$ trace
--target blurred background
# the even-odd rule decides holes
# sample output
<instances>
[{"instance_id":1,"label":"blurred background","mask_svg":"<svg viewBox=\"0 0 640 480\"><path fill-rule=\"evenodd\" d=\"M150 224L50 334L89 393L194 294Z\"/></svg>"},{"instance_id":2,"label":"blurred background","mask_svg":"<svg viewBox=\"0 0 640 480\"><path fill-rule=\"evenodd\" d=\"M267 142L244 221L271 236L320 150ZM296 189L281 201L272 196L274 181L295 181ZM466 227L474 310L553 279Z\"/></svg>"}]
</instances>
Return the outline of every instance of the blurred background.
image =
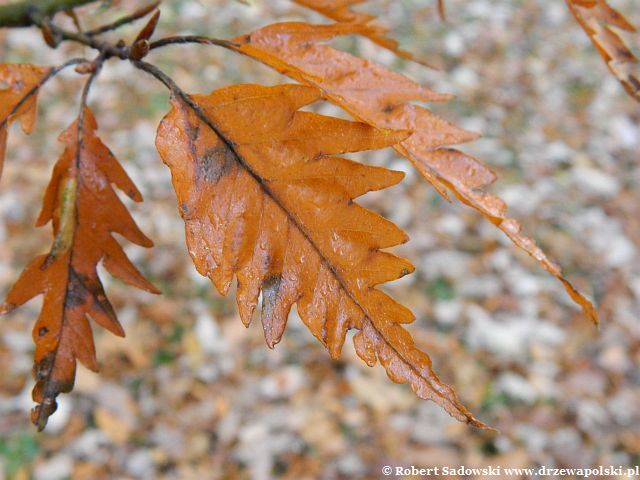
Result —
<instances>
[{"instance_id":1,"label":"blurred background","mask_svg":"<svg viewBox=\"0 0 640 480\"><path fill-rule=\"evenodd\" d=\"M168 107L165 89L124 62L108 61L90 97L102 140L111 148L146 197L142 205L125 200L142 229L156 242L151 252L128 244L126 250L143 273L164 291L162 297L136 291L102 273L108 293L128 334L124 340L95 328L100 375L79 368L74 392L59 397L59 409L42 435L29 423L32 353L31 328L39 313L40 299L0 319L0 479L60 480L65 479L378 479L383 466L544 466L551 467L631 466L640 464L640 157L640 109L613 78L561 0L447 0L448 23L438 19L435 0L376 0L360 7L377 14L403 47L442 67L438 72L401 60L363 39L341 39L338 46L396 69L438 90L456 94L456 100L433 107L443 117L484 136L464 148L494 168L500 178L490 189L507 200L511 212L579 287L597 301L603 325L598 332L578 311L559 284L474 211L455 202L449 205L404 160L387 151L364 155L363 161L408 172L403 184L364 197L362 203L393 220L408 232L412 241L393 251L412 260L417 272L386 286L393 296L412 309L418 319L410 328L419 346L431 354L436 370L477 417L500 430L499 434L479 431L454 421L435 404L417 399L408 386L392 384L381 367L368 368L358 359L349 340L340 361L334 363L293 312L283 340L272 352L266 346L258 319L246 330L239 320L233 295L223 299L192 267L167 170L154 149L155 128ZM75 118L83 78L70 70L47 84L40 96L38 126L29 138L13 127L0 190L0 293L4 296L27 262L50 247L50 227L35 229L34 224L53 165L63 148L55 138ZM278 20L325 20L284 0L254 0L249 7L232 0L164 1L158 35L185 33L229 38ZM147 59L167 71L188 92L205 92L234 83L276 84L288 80L248 59L217 48L191 45L170 47L152 53ZM66 44L54 51L47 48L36 30L0 31L0 61L54 65L83 52L81 48ZM140 1L122 0L109 10L90 5L80 11L83 23L90 28L142 5ZM634 0L609 1L640 26L640 9ZM110 36L132 39L141 23ZM637 53L640 39L627 37Z\"/></svg>"}]
</instances>

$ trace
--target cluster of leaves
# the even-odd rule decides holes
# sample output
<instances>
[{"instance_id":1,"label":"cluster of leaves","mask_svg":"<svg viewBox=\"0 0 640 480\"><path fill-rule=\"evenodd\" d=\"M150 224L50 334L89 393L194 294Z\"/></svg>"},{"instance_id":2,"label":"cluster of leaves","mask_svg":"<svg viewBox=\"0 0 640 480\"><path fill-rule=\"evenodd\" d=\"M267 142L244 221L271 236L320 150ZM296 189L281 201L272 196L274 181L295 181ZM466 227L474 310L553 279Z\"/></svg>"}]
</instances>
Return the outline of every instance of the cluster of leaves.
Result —
<instances>
[{"instance_id":1,"label":"cluster of leaves","mask_svg":"<svg viewBox=\"0 0 640 480\"><path fill-rule=\"evenodd\" d=\"M53 241L50 252L36 258L27 266L0 309L5 314L37 295L44 295L42 312L32 331L35 345L33 422L42 430L55 408L58 394L72 390L77 359L93 371L98 369L89 318L118 336L124 334L95 269L100 262L111 274L136 287L158 293L129 260L112 234L116 232L140 246L151 247L152 242L140 231L114 190L115 186L137 202L143 198L108 148L97 138L97 123L87 103L87 94L106 59L125 59L163 83L171 92L171 109L159 125L156 142L161 158L170 169L186 231L188 248L196 267L224 295L237 277L237 302L242 322L248 326L262 294L261 318L267 344L271 349L282 337L291 308L295 304L302 320L335 359L340 355L349 328L359 330L353 340L357 354L370 366L379 361L394 382L409 383L419 397L437 402L454 418L488 429L461 404L452 388L437 378L428 355L418 349L404 325L415 320L412 312L375 287L413 272L414 267L406 260L382 250L408 241L406 234L392 223L353 202L358 196L399 183L402 173L356 163L333 155L392 147L447 199L451 194L481 213L561 282L567 292L593 322L599 321L594 306L562 275L561 271L506 213L506 203L483 189L496 179L490 168L451 146L477 138L412 102L440 102L450 99L390 70L329 46L327 42L340 35L361 35L405 58L411 58L371 16L350 9L363 0L293 0L330 18L336 23L319 25L297 22L277 23L229 40L190 36L170 37L151 42L159 17L156 2L114 22L90 31L68 32L54 24L51 12L30 10L28 22L41 28L45 40L52 48L64 41L74 41L99 51L95 60L73 59L57 68L0 64L0 80L8 86L0 92L0 166L3 161L9 124L18 120L28 134L34 124L37 94L44 83L67 66L88 77L76 121L59 137L66 147L55 166L37 225L53 224ZM253 58L300 82L272 87L238 84L203 95L188 95L168 76L142 59L153 49L186 42L216 45ZM638 98L638 81L629 68L636 60L607 24L631 30L631 26L603 1L566 0L628 92ZM132 42L107 43L101 35L152 13L151 19ZM357 120L348 121L299 110L316 101L331 101ZM67 11L79 28L80 23L74 11ZM437 2L444 17L444 3Z\"/></svg>"}]
</instances>

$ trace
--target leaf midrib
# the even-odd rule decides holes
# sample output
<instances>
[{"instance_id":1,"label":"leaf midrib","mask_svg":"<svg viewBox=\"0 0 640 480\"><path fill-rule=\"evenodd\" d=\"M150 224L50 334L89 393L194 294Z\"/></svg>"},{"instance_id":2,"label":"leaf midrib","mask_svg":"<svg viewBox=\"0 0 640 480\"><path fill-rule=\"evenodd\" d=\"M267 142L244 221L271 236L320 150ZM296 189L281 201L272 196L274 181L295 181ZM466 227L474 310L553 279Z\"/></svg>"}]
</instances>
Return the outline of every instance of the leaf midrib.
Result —
<instances>
[{"instance_id":1,"label":"leaf midrib","mask_svg":"<svg viewBox=\"0 0 640 480\"><path fill-rule=\"evenodd\" d=\"M449 398L440 394L437 389L433 388L431 380L425 377L416 366L405 357L385 336L373 321L368 311L347 287L345 282L314 241L302 224L294 214L284 207L283 203L274 191L269 188L267 183L258 175L237 151L236 144L225 136L222 132L202 111L199 105L192 100L190 96L185 93L177 92L184 104L193 110L199 120L209 127L233 154L239 164L250 174L263 190L285 214L301 233L317 253L322 261L335 277L341 287L364 314L372 327L403 362L421 378L430 385L430 389L466 417L468 422L472 423L473 415L462 413L457 405Z\"/></svg>"}]
</instances>

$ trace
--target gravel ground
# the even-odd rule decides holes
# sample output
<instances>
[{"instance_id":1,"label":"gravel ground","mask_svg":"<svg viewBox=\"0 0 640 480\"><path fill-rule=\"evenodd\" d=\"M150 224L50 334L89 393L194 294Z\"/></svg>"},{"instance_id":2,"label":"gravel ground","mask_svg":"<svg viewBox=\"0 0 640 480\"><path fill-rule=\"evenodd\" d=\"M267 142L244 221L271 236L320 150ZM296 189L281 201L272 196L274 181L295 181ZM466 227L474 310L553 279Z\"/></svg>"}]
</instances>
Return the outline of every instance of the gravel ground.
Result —
<instances>
[{"instance_id":1,"label":"gravel ground","mask_svg":"<svg viewBox=\"0 0 640 480\"><path fill-rule=\"evenodd\" d=\"M408 172L405 182L384 192L367 195L363 202L407 230L412 241L395 250L418 266L415 273L389 285L388 290L417 314L411 329L419 345L430 352L438 371L479 418L499 429L499 434L476 431L449 418L437 405L417 399L408 387L391 384L381 368L367 369L347 344L342 360L334 363L297 318L291 318L282 343L273 351L266 349L259 321L246 330L239 321L233 297L222 298L192 269L168 174L153 146L156 127L167 107L164 89L122 62L108 63L91 98L103 141L115 152L146 198L144 204L128 204L141 227L157 244L152 251L127 246L131 258L163 292L161 298L133 290L103 274L104 282L128 335L125 341L95 329L100 375L79 368L75 391L63 397L46 433L36 434L29 422L32 353L31 327L39 312L39 300L0 320L0 478L48 480L120 478L141 479L378 479L383 466L552 467L634 466L640 464L640 216L640 108L623 92L559 0L448 0L449 22L439 22L432 0L376 1L369 5L407 49L441 66L439 72L402 61L364 40L345 39L340 46L390 66L439 90L456 94L456 100L433 108L444 117L484 136L464 148L496 169L500 180L490 189L507 200L512 215L598 304L603 326L597 332L573 305L558 282L510 244L490 223L459 203L446 203L404 161L387 152L364 156L365 161ZM0 291L5 293L29 259L49 248L49 228L33 228L52 165L62 149L55 136L74 119L80 79L68 73L46 87L41 99L39 124L30 138L13 129L0 191ZM222 37L241 34L278 19L322 20L285 1L255 1L251 7L224 0L178 2L164 1L160 33L199 33ZM168 71L188 92L206 92L236 82L275 84L284 79L247 59L209 47L170 47L148 57ZM0 32L0 56L3 62L57 63L79 51L75 48L47 49L35 31ZM640 26L640 9L634 0L610 1ZM135 3L121 0L120 10ZM640 39L627 37L636 48Z\"/></svg>"}]
</instances>

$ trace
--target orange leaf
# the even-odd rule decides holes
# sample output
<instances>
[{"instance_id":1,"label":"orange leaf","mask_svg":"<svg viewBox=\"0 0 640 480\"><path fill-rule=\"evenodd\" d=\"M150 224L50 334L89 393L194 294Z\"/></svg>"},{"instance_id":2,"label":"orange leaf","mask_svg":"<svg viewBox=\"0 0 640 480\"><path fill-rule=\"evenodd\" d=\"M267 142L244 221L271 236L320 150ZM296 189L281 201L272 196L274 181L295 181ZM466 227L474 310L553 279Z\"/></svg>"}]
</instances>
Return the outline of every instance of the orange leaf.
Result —
<instances>
[{"instance_id":1,"label":"orange leaf","mask_svg":"<svg viewBox=\"0 0 640 480\"><path fill-rule=\"evenodd\" d=\"M36 107L38 90L52 69L47 67L38 67L27 64L0 64L0 81L8 84L8 88L0 90L0 176L1 174L5 156L8 125L19 118L24 133L30 133L34 125L37 111Z\"/></svg>"},{"instance_id":2,"label":"orange leaf","mask_svg":"<svg viewBox=\"0 0 640 480\"><path fill-rule=\"evenodd\" d=\"M591 303L564 278L559 267L549 259L534 241L521 233L519 222L506 216L506 204L499 198L482 190L496 179L495 174L478 160L448 146L466 142L478 137L447 122L424 108L407 102L414 101L432 102L448 100L451 96L436 93L393 71L330 47L324 43L339 35L359 33L360 26L353 24L315 25L291 22L270 25L248 35L232 40L235 50L253 58L305 84L320 88L328 100L342 108L357 119L377 128L411 131L412 135L393 147L402 155L442 194L447 197L445 189L449 189L463 202L479 211L500 229L519 247L528 253L550 273L559 279L568 293L594 323L598 322L597 312Z\"/></svg>"},{"instance_id":3,"label":"orange leaf","mask_svg":"<svg viewBox=\"0 0 640 480\"><path fill-rule=\"evenodd\" d=\"M374 287L413 272L413 267L408 261L381 250L407 241L406 234L390 222L352 201L363 193L388 187L402 180L402 173L364 165L331 155L387 147L405 139L408 133L376 129L364 124L297 110L321 98L319 89L291 84L274 87L238 85L203 95L172 99L173 108L159 126L156 144L164 162L170 167L182 217L185 222L188 248L199 273L209 277L221 294L228 293L234 274L238 279L237 300L242 321L247 326L262 292L262 323L268 347L279 343L294 302L302 320L335 359L340 355L347 330L354 328L360 330L354 339L357 354L371 366L378 358L393 382L408 383L421 398L434 400L455 418L485 428L458 400L453 390L433 373L428 355L417 349L411 336L401 325L414 321L413 313Z\"/></svg>"},{"instance_id":4,"label":"orange leaf","mask_svg":"<svg viewBox=\"0 0 640 480\"><path fill-rule=\"evenodd\" d=\"M39 405L33 410L32 419L41 431L46 425L48 417L55 411L57 394L69 392L73 387L77 359L94 372L98 369L89 317L116 335L124 336L124 332L105 293L96 269L100 260L111 274L136 287L156 293L157 289L145 279L130 261L111 233L117 233L141 246L151 247L152 243L138 228L113 188L112 183L136 201L142 201L141 195L110 151L95 134L96 122L89 109L85 108L81 131L78 133L78 120L59 136L66 148L54 168L37 224L42 226L52 220L54 240L50 253L36 258L23 272L0 309L2 313L9 312L37 295L44 294L44 301L40 316L33 329L33 337L36 344L34 374L36 381L32 397Z\"/></svg>"},{"instance_id":5,"label":"orange leaf","mask_svg":"<svg viewBox=\"0 0 640 480\"><path fill-rule=\"evenodd\" d=\"M397 41L388 37L388 29L380 24L373 23L376 17L367 13L357 12L351 9L352 6L366 2L368 0L292 0L296 3L313 10L337 22L344 23L358 24L360 27L359 34L368 38L373 42L382 47L393 52L402 58L414 61L423 65L433 68L430 64L418 59L411 53L400 48Z\"/></svg>"},{"instance_id":6,"label":"orange leaf","mask_svg":"<svg viewBox=\"0 0 640 480\"><path fill-rule=\"evenodd\" d=\"M640 78L638 74L638 60L633 54L630 49L612 27L631 32L636 32L635 27L629 23L625 17L609 5L606 0L566 0L571 12L588 35L601 56L605 61L610 70L618 79L628 94L640 102Z\"/></svg>"}]
</instances>

